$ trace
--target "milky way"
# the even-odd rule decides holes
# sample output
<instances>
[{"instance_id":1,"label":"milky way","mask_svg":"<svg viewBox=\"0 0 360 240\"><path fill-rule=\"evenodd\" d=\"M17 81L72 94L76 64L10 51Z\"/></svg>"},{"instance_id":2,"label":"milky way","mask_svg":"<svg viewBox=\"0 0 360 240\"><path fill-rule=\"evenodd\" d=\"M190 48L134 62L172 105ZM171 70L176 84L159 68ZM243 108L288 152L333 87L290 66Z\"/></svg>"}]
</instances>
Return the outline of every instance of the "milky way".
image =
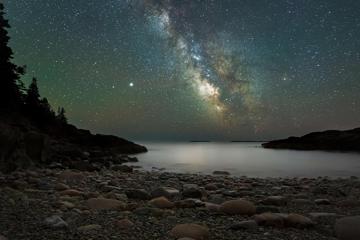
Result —
<instances>
[{"instance_id":1,"label":"milky way","mask_svg":"<svg viewBox=\"0 0 360 240\"><path fill-rule=\"evenodd\" d=\"M260 0L256 1L244 0L183 0L109 0L99 1L5 0L5 4L11 25L11 45L15 52L15 61L19 64L26 64L28 73L23 79L27 84L33 75L38 77L42 94L47 96L54 107L64 106L72 123L99 132L116 134L133 139L151 139L184 140L195 139L226 140L259 140L303 134L310 131L332 128L342 129L356 127L360 121L360 1L321 0L317 1L303 0Z\"/></svg>"},{"instance_id":2,"label":"milky way","mask_svg":"<svg viewBox=\"0 0 360 240\"><path fill-rule=\"evenodd\" d=\"M262 93L254 87L256 79L252 78L251 74L251 70L242 60L243 56L237 50L228 39L232 39L230 35L225 39L220 35L215 33L210 35L208 34L206 38L198 38L195 33L196 29L200 28L206 32L211 32L211 26L204 24L194 25L187 21L189 17L187 15L194 3L186 1L179 4L169 1L160 2L158 1L150 1L143 3L151 26L160 36L167 38L169 44L176 54L180 61L178 68L181 68L182 79L190 84L209 110L211 114L218 116L222 126L231 128L233 125L237 125L250 120L255 128L260 123L256 120L261 120L261 115L258 110L260 105L257 95Z\"/></svg>"}]
</instances>

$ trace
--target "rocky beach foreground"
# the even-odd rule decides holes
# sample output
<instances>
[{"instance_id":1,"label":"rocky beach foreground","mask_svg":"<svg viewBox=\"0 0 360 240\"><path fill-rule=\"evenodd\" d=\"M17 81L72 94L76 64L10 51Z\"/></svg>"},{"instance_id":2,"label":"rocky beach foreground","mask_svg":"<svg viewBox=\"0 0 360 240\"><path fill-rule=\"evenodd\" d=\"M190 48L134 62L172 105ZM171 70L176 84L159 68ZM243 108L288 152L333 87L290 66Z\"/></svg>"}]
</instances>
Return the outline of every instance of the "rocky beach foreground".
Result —
<instances>
[{"instance_id":1,"label":"rocky beach foreground","mask_svg":"<svg viewBox=\"0 0 360 240\"><path fill-rule=\"evenodd\" d=\"M360 181L355 177L344 179L330 179L325 177L313 178L260 178L234 177L220 171L212 175L182 174L156 171L150 172L143 172L124 165L119 165L91 172L57 168L50 168L23 170L0 175L0 240L30 239L184 239L244 239L253 240L268 239L327 240L332 239L351 240L360 239L360 217L354 217L360 214Z\"/></svg>"}]
</instances>

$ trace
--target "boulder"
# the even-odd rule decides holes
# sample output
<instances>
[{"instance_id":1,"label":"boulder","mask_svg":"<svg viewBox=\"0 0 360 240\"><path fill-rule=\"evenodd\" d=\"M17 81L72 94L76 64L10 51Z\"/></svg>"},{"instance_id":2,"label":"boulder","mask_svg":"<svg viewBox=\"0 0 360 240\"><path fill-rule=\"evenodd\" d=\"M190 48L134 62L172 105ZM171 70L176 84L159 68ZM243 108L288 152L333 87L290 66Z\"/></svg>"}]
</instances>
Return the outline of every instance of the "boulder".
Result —
<instances>
[{"instance_id":1,"label":"boulder","mask_svg":"<svg viewBox=\"0 0 360 240\"><path fill-rule=\"evenodd\" d=\"M149 201L149 203L151 206L163 209L166 208L170 208L174 207L174 203L173 203L170 201L165 197L157 197L159 198L155 198Z\"/></svg>"},{"instance_id":2,"label":"boulder","mask_svg":"<svg viewBox=\"0 0 360 240\"><path fill-rule=\"evenodd\" d=\"M285 217L280 214L272 213L263 213L254 216L254 220L260 225L264 226L268 226L281 228L284 227L284 223Z\"/></svg>"},{"instance_id":3,"label":"boulder","mask_svg":"<svg viewBox=\"0 0 360 240\"><path fill-rule=\"evenodd\" d=\"M64 190L60 192L60 195L77 196L83 196L84 194L83 192L73 189L66 189L68 190Z\"/></svg>"},{"instance_id":4,"label":"boulder","mask_svg":"<svg viewBox=\"0 0 360 240\"><path fill-rule=\"evenodd\" d=\"M245 220L247 221L243 221L236 223L232 224L230 227L231 230L256 230L258 227L258 225L256 221L252 220Z\"/></svg>"},{"instance_id":5,"label":"boulder","mask_svg":"<svg viewBox=\"0 0 360 240\"><path fill-rule=\"evenodd\" d=\"M337 236L339 240L359 240L360 238L360 216L353 216L349 217L346 217L338 219L335 224L335 231Z\"/></svg>"},{"instance_id":6,"label":"boulder","mask_svg":"<svg viewBox=\"0 0 360 240\"><path fill-rule=\"evenodd\" d=\"M287 204L287 199L285 197L281 196L270 196L266 198L262 201L262 204L266 205L283 206Z\"/></svg>"},{"instance_id":7,"label":"boulder","mask_svg":"<svg viewBox=\"0 0 360 240\"><path fill-rule=\"evenodd\" d=\"M69 186L63 183L57 183L54 188L56 189L54 190L61 191L66 190L70 188Z\"/></svg>"},{"instance_id":8,"label":"boulder","mask_svg":"<svg viewBox=\"0 0 360 240\"><path fill-rule=\"evenodd\" d=\"M117 221L116 221L115 225L116 225L118 229L123 230L127 230L133 227L134 225L134 223L128 219L122 219Z\"/></svg>"},{"instance_id":9,"label":"boulder","mask_svg":"<svg viewBox=\"0 0 360 240\"><path fill-rule=\"evenodd\" d=\"M209 238L209 231L207 227L201 225L195 224L178 224L173 228L171 229L170 234L172 237L179 238L191 238L195 240L205 240Z\"/></svg>"},{"instance_id":10,"label":"boulder","mask_svg":"<svg viewBox=\"0 0 360 240\"><path fill-rule=\"evenodd\" d=\"M183 192L182 191L182 196L185 198L200 198L198 199L202 198L203 194L201 190L198 188L193 187L191 188L185 188Z\"/></svg>"},{"instance_id":11,"label":"boulder","mask_svg":"<svg viewBox=\"0 0 360 240\"><path fill-rule=\"evenodd\" d=\"M221 206L221 205L208 202L204 202L205 206L206 209L211 212L220 212Z\"/></svg>"},{"instance_id":12,"label":"boulder","mask_svg":"<svg viewBox=\"0 0 360 240\"><path fill-rule=\"evenodd\" d=\"M217 185L213 183L209 183L205 185L204 188L209 191L213 191L218 189Z\"/></svg>"},{"instance_id":13,"label":"boulder","mask_svg":"<svg viewBox=\"0 0 360 240\"><path fill-rule=\"evenodd\" d=\"M126 205L122 202L118 200L113 199L99 198L91 198L86 201L86 205L91 209L96 210L105 210L114 209L118 209L122 210L125 209Z\"/></svg>"},{"instance_id":14,"label":"boulder","mask_svg":"<svg viewBox=\"0 0 360 240\"><path fill-rule=\"evenodd\" d=\"M145 200L149 200L151 197L149 193L143 189L127 189L125 192L128 198L133 199Z\"/></svg>"},{"instance_id":15,"label":"boulder","mask_svg":"<svg viewBox=\"0 0 360 240\"><path fill-rule=\"evenodd\" d=\"M201 200L192 198L186 198L188 199L180 200L175 202L175 206L178 208L190 208L201 207L205 205Z\"/></svg>"},{"instance_id":16,"label":"boulder","mask_svg":"<svg viewBox=\"0 0 360 240\"><path fill-rule=\"evenodd\" d=\"M246 200L240 199L236 199L238 200L230 200L225 202L221 204L220 208L220 212L221 211L229 215L248 215L250 216L255 214L256 213L256 209L255 205L251 202Z\"/></svg>"},{"instance_id":17,"label":"boulder","mask_svg":"<svg viewBox=\"0 0 360 240\"><path fill-rule=\"evenodd\" d=\"M187 183L183 185L183 190L192 189L199 189L199 186L197 184Z\"/></svg>"},{"instance_id":18,"label":"boulder","mask_svg":"<svg viewBox=\"0 0 360 240\"><path fill-rule=\"evenodd\" d=\"M171 187L160 187L155 189L151 192L151 196L152 198L163 197L161 196L168 198L168 199L172 199L176 197L180 194L179 190Z\"/></svg>"},{"instance_id":19,"label":"boulder","mask_svg":"<svg viewBox=\"0 0 360 240\"><path fill-rule=\"evenodd\" d=\"M285 219L286 226L297 228L306 228L314 226L314 222L310 219L302 215L298 214L297 214L291 213L293 214L289 214Z\"/></svg>"},{"instance_id":20,"label":"boulder","mask_svg":"<svg viewBox=\"0 0 360 240\"><path fill-rule=\"evenodd\" d=\"M44 222L46 226L54 228L64 228L68 227L68 225L61 217L57 215L52 215L54 216L51 216L47 218L46 218Z\"/></svg>"}]
</instances>

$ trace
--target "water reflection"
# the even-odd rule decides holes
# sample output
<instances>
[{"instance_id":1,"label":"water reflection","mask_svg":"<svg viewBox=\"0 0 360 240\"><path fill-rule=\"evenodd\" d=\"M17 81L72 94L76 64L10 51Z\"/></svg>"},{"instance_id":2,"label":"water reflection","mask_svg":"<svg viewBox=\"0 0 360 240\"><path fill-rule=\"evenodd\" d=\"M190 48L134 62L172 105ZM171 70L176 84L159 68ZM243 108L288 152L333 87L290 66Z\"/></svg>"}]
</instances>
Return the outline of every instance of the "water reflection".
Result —
<instances>
[{"instance_id":1,"label":"water reflection","mask_svg":"<svg viewBox=\"0 0 360 240\"><path fill-rule=\"evenodd\" d=\"M258 177L284 177L305 176L310 177L321 176L344 177L353 175L360 176L360 154L352 153L338 153L319 151L305 151L277 150L265 149L261 148L259 143L148 143L142 143L150 149L148 153L138 155L140 162L134 164L142 166L145 170L150 170L154 167L157 168L164 168L168 171L192 173L210 173L215 170L225 170L230 172L234 175L244 175Z\"/></svg>"}]
</instances>

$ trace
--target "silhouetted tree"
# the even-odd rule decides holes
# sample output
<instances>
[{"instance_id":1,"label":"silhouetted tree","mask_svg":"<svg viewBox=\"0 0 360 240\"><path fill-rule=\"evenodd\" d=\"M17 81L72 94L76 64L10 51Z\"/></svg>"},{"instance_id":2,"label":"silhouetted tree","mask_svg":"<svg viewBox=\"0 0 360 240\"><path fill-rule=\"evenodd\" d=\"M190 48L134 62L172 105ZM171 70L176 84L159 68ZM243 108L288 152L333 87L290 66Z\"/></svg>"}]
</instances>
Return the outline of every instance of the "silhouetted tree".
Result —
<instances>
[{"instance_id":1,"label":"silhouetted tree","mask_svg":"<svg viewBox=\"0 0 360 240\"><path fill-rule=\"evenodd\" d=\"M4 5L0 2L0 108L12 108L22 103L22 96L19 85L21 85L20 76L24 74L25 70L24 67L20 67L12 63L13 55L13 51L8 45L10 38L8 35L8 30L10 27L8 20L5 19Z\"/></svg>"},{"instance_id":2,"label":"silhouetted tree","mask_svg":"<svg viewBox=\"0 0 360 240\"><path fill-rule=\"evenodd\" d=\"M51 106L48 101L47 98L42 98L40 101L40 105L41 119L45 122L49 122L54 121L56 116L55 117L55 112L53 111Z\"/></svg>"},{"instance_id":3,"label":"silhouetted tree","mask_svg":"<svg viewBox=\"0 0 360 240\"><path fill-rule=\"evenodd\" d=\"M33 78L27 90L27 93L25 99L25 104L27 107L28 108L36 108L40 106L40 96L37 84L37 79L35 78Z\"/></svg>"},{"instance_id":4,"label":"silhouetted tree","mask_svg":"<svg viewBox=\"0 0 360 240\"><path fill-rule=\"evenodd\" d=\"M53 112L53 111L50 104L49 103L47 98L45 97L41 99L40 104L43 109L49 112Z\"/></svg>"},{"instance_id":5,"label":"silhouetted tree","mask_svg":"<svg viewBox=\"0 0 360 240\"><path fill-rule=\"evenodd\" d=\"M65 114L65 109L63 107L59 107L58 110L57 119L62 123L67 123L67 118Z\"/></svg>"}]
</instances>

